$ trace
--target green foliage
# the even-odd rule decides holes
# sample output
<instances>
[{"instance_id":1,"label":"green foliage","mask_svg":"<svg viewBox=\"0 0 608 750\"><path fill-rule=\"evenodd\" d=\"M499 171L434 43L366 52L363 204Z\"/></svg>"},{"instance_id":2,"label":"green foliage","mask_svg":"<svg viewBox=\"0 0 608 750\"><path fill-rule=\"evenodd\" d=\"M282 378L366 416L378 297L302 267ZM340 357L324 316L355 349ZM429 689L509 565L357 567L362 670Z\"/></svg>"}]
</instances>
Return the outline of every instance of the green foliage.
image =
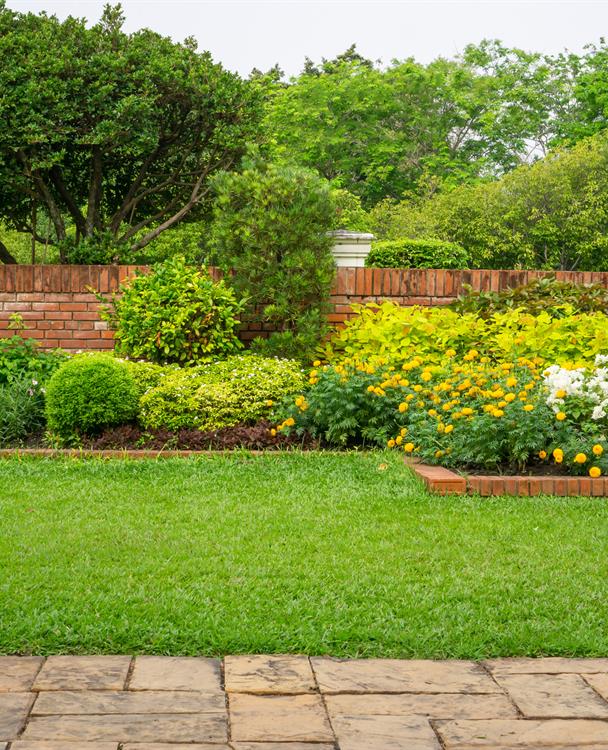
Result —
<instances>
[{"instance_id":1,"label":"green foliage","mask_svg":"<svg viewBox=\"0 0 608 750\"><path fill-rule=\"evenodd\" d=\"M397 240L387 240L373 243L371 250L366 259L366 265L371 267L390 268L421 268L456 269L467 268L469 262L467 252L459 244L433 239L411 239L404 238Z\"/></svg>"},{"instance_id":2,"label":"green foliage","mask_svg":"<svg viewBox=\"0 0 608 750\"><path fill-rule=\"evenodd\" d=\"M176 256L183 256L188 264L200 264L204 255L203 243L208 232L208 221L197 221L181 222L174 227L163 232L141 250L134 252L127 252L121 251L121 262L140 265L157 263ZM145 230L144 230L133 239L138 239Z\"/></svg>"},{"instance_id":3,"label":"green foliage","mask_svg":"<svg viewBox=\"0 0 608 750\"><path fill-rule=\"evenodd\" d=\"M222 281L214 282L207 273L195 267L187 266L183 257L176 256L154 266L150 273L139 275L124 284L112 298L112 305L102 309L102 315L115 330L116 348L118 353L159 363L191 364L211 357L224 356L234 353L242 346L236 335L242 305L238 303L232 291Z\"/></svg>"},{"instance_id":4,"label":"green foliage","mask_svg":"<svg viewBox=\"0 0 608 750\"><path fill-rule=\"evenodd\" d=\"M141 399L141 409L140 420L145 428L176 430L183 428L196 428L208 430L239 424L254 423L269 415L272 402L302 389L303 377L298 365L295 361L263 358L255 355L234 356L225 360L198 367L170 371L162 376L158 384L146 392Z\"/></svg>"},{"instance_id":5,"label":"green foliage","mask_svg":"<svg viewBox=\"0 0 608 750\"><path fill-rule=\"evenodd\" d=\"M214 180L217 193L211 236L211 261L222 267L228 281L239 296L247 298L250 318L271 326L277 333L254 342L254 348L263 353L298 355L302 358L309 357L327 329L325 319L335 267L331 252L332 240L326 232L331 229L335 214L328 183L308 170L265 163L254 157L245 163L242 173L223 173Z\"/></svg>"},{"instance_id":6,"label":"green foliage","mask_svg":"<svg viewBox=\"0 0 608 750\"><path fill-rule=\"evenodd\" d=\"M18 377L11 377L9 381L0 381L0 447L12 447L21 445L29 435L41 431L44 425L44 390L37 382L29 377L23 375Z\"/></svg>"},{"instance_id":7,"label":"green foliage","mask_svg":"<svg viewBox=\"0 0 608 750\"><path fill-rule=\"evenodd\" d=\"M569 149L558 150L536 163L519 167L497 181L471 186L462 186L451 191L434 194L426 200L406 201L399 204L383 203L372 214L372 231L379 237L390 239L405 237L436 237L461 244L468 252L473 268L528 268L594 270L608 270L608 136L600 134Z\"/></svg>"},{"instance_id":8,"label":"green foliage","mask_svg":"<svg viewBox=\"0 0 608 750\"><path fill-rule=\"evenodd\" d=\"M544 278L534 279L527 284L497 292L477 292L468 287L466 292L450 305L451 309L459 313L475 313L486 320L496 313L500 313L519 308L524 312L535 314L546 311L553 317L563 317L570 312L583 313L608 312L608 289L598 284L583 285L564 281L558 281L554 276Z\"/></svg>"},{"instance_id":9,"label":"green foliage","mask_svg":"<svg viewBox=\"0 0 608 750\"><path fill-rule=\"evenodd\" d=\"M37 343L34 339L23 337L16 333L12 337L0 339L0 385L25 378L30 380L35 380L41 384L46 383L53 373L68 356L60 350L54 351L47 351L40 349Z\"/></svg>"},{"instance_id":10,"label":"green foliage","mask_svg":"<svg viewBox=\"0 0 608 750\"><path fill-rule=\"evenodd\" d=\"M138 411L138 389L126 365L110 355L104 354L86 354L72 359L62 365L48 383L46 394L46 414L48 429L65 443L77 442L82 436L99 433L105 428L130 422L136 418Z\"/></svg>"},{"instance_id":11,"label":"green foliage","mask_svg":"<svg viewBox=\"0 0 608 750\"><path fill-rule=\"evenodd\" d=\"M37 232L31 221L33 207L51 221L50 243L57 246L63 263L70 257L104 259L107 235L135 255L162 232L184 219L203 218L209 209L209 176L241 159L247 141L257 137L259 118L259 96L254 88L213 62L209 53L199 53L192 38L180 45L146 28L128 35L123 29L124 19L120 6L106 6L99 22L88 26L86 19L69 17L61 22L55 15L14 12L0 3L0 55L3 62L0 74L0 116L4 124L0 136L0 218L8 227L24 233Z\"/></svg>"},{"instance_id":12,"label":"green foliage","mask_svg":"<svg viewBox=\"0 0 608 750\"><path fill-rule=\"evenodd\" d=\"M565 306L562 317L553 317L546 310L534 316L516 309L494 314L486 320L474 313L459 313L448 308L401 307L387 301L380 305L372 304L357 307L359 314L334 334L326 345L325 356L330 361L385 363L394 365L419 355L432 362L440 362L447 350L453 350L456 355L463 356L473 351L498 361L511 361L518 357L540 357L552 363L579 363L592 361L596 355L608 351L608 317L602 313L575 313Z\"/></svg>"},{"instance_id":13,"label":"green foliage","mask_svg":"<svg viewBox=\"0 0 608 750\"><path fill-rule=\"evenodd\" d=\"M332 199L335 209L335 216L332 228L360 232L370 232L371 219L367 211L363 208L360 197L343 189L333 189L331 193Z\"/></svg>"}]
</instances>

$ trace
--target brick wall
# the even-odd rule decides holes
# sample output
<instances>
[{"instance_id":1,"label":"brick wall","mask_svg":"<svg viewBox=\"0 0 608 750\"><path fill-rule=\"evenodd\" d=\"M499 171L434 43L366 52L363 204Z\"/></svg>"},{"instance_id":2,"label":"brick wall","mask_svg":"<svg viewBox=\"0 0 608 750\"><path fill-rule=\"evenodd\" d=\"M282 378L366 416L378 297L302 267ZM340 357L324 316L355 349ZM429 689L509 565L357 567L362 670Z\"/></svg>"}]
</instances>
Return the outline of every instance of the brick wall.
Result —
<instances>
[{"instance_id":1,"label":"brick wall","mask_svg":"<svg viewBox=\"0 0 608 750\"><path fill-rule=\"evenodd\" d=\"M13 312L19 313L25 321L28 336L39 340L43 347L62 347L68 349L110 349L113 345L112 334L98 315L99 303L90 288L107 295L116 290L121 282L146 267L128 266L90 266L0 265L0 337L10 335L9 320ZM391 300L404 305L439 305L449 303L463 291L463 284L469 284L476 290L497 291L525 283L533 278L550 275L539 271L490 271L486 270L458 271L415 269L387 269L339 268L332 293L332 311L329 318L333 324L342 322L350 315L350 304L371 301ZM600 283L608 288L608 273L574 272L557 272L557 278L582 283ZM244 324L241 335L244 340L268 333L251 324Z\"/></svg>"}]
</instances>

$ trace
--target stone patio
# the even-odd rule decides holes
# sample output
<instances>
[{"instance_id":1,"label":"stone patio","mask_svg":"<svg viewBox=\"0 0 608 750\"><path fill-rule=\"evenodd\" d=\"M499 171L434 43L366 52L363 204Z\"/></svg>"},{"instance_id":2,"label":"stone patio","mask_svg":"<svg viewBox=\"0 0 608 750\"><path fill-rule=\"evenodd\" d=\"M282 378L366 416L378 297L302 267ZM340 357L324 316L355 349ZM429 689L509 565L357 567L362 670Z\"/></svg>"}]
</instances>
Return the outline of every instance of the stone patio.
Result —
<instances>
[{"instance_id":1,"label":"stone patio","mask_svg":"<svg viewBox=\"0 0 608 750\"><path fill-rule=\"evenodd\" d=\"M0 750L268 750L454 750L530 748L608 750L608 659L506 659L483 662L459 661L345 660L299 656L228 656L223 661L203 658L140 656L52 656L45 659L37 657L0 657Z\"/></svg>"}]
</instances>

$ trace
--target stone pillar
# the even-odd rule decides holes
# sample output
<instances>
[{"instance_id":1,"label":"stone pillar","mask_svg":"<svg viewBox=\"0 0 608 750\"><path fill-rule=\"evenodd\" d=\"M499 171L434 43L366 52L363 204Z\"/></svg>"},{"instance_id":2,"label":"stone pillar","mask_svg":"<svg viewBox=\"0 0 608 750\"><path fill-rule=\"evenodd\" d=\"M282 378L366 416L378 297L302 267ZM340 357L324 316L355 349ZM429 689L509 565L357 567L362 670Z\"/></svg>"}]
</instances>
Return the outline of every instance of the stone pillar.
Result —
<instances>
[{"instance_id":1,"label":"stone pillar","mask_svg":"<svg viewBox=\"0 0 608 750\"><path fill-rule=\"evenodd\" d=\"M334 245L332 251L337 267L363 267L365 264L365 260L371 249L371 242L375 238L373 234L368 233L354 232L340 229L329 233L334 240Z\"/></svg>"}]
</instances>

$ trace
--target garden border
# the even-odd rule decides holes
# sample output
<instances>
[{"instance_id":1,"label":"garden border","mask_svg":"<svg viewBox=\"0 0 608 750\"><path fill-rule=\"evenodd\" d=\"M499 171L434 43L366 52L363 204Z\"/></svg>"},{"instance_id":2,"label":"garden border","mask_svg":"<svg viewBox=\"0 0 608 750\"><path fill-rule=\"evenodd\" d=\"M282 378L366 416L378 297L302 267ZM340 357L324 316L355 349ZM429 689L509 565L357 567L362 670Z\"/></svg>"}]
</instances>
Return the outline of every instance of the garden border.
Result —
<instances>
[{"instance_id":1,"label":"garden border","mask_svg":"<svg viewBox=\"0 0 608 750\"><path fill-rule=\"evenodd\" d=\"M456 473L444 467L412 462L408 462L412 469L422 480L428 489L438 494L478 494L485 497L506 495L521 496L553 495L558 496L608 497L608 477L593 478L578 476L556 476L484 475L469 475Z\"/></svg>"}]
</instances>

